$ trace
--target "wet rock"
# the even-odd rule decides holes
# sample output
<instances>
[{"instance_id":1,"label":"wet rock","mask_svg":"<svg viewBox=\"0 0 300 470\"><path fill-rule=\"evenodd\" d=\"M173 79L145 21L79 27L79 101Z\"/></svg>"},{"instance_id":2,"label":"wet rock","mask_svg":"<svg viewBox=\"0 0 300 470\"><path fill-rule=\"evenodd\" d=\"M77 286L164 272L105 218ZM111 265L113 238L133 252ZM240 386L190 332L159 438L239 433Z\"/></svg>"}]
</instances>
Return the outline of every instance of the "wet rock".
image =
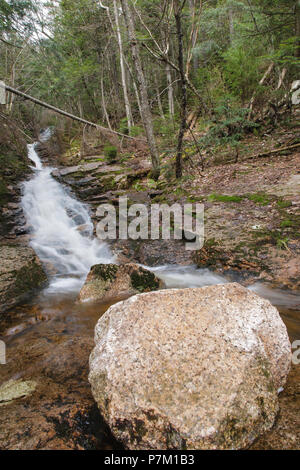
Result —
<instances>
[{"instance_id":1,"label":"wet rock","mask_svg":"<svg viewBox=\"0 0 300 470\"><path fill-rule=\"evenodd\" d=\"M3 130L0 139L0 239L4 240L15 239L16 237L15 229L23 225L23 221L20 220L20 208L19 203L21 196L21 183L31 171L26 156L26 142L23 134L19 128L19 124L7 118L2 119L0 115L0 129Z\"/></svg>"},{"instance_id":2,"label":"wet rock","mask_svg":"<svg viewBox=\"0 0 300 470\"><path fill-rule=\"evenodd\" d=\"M300 447L300 371L299 365L293 364L284 391L279 395L280 407L280 411L276 420L276 423L271 430L266 433L251 446L251 450L298 450Z\"/></svg>"},{"instance_id":3,"label":"wet rock","mask_svg":"<svg viewBox=\"0 0 300 470\"><path fill-rule=\"evenodd\" d=\"M192 256L193 252L185 249L185 244L178 240L132 240L117 240L112 244L111 248L116 255L119 261L123 263L132 261L143 265L152 266L156 266L168 264L181 265L193 264L193 260Z\"/></svg>"},{"instance_id":4,"label":"wet rock","mask_svg":"<svg viewBox=\"0 0 300 470\"><path fill-rule=\"evenodd\" d=\"M79 299L81 302L93 300L106 300L120 297L133 295L137 293L153 291L163 287L162 281L157 278L155 274L137 265L130 263L119 266L114 264L100 264L92 267L86 281L79 294Z\"/></svg>"},{"instance_id":5,"label":"wet rock","mask_svg":"<svg viewBox=\"0 0 300 470\"><path fill-rule=\"evenodd\" d=\"M16 305L25 299L33 290L41 287L46 283L47 279L46 275L40 262L33 250L29 247L1 245L0 248L0 313Z\"/></svg>"},{"instance_id":6,"label":"wet rock","mask_svg":"<svg viewBox=\"0 0 300 470\"><path fill-rule=\"evenodd\" d=\"M291 349L286 329L276 309L268 302L237 284L228 284L195 289L167 290L138 295L112 306L98 322L95 332L96 346L90 358L90 370L89 379L92 386L92 392L101 412L114 434L128 449L236 449L248 447L254 440L273 426L278 410L278 388L284 386L290 367Z\"/></svg>"},{"instance_id":7,"label":"wet rock","mask_svg":"<svg viewBox=\"0 0 300 470\"><path fill-rule=\"evenodd\" d=\"M19 398L23 398L29 395L34 391L36 387L36 383L33 381L11 380L2 385L0 388L0 406L6 405L10 403L14 400Z\"/></svg>"},{"instance_id":8,"label":"wet rock","mask_svg":"<svg viewBox=\"0 0 300 470\"><path fill-rule=\"evenodd\" d=\"M53 314L50 320L37 323L34 328L28 328L23 334L7 340L7 363L1 367L0 384L0 450L33 450L44 449L63 450L103 449L114 446L108 429L100 415L92 396L88 380L88 359L93 346L91 332L85 327L78 336L74 331L66 334L65 325L59 318L54 319Z\"/></svg>"}]
</instances>

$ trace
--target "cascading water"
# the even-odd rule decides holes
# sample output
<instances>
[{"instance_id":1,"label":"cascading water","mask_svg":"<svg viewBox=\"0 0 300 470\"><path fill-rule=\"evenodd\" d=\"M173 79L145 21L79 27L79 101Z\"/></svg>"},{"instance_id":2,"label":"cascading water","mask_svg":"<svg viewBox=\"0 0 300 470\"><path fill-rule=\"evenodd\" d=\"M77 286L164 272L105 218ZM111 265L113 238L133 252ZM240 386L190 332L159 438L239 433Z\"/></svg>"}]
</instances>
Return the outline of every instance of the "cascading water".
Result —
<instances>
[{"instance_id":1,"label":"cascading water","mask_svg":"<svg viewBox=\"0 0 300 470\"><path fill-rule=\"evenodd\" d=\"M31 245L39 257L51 271L50 284L47 294L78 292L84 281L92 265L100 263L109 263L116 262L108 246L93 236L93 225L87 207L70 195L64 187L51 176L53 168L44 167L35 149L35 144L28 145L28 157L34 164L34 175L31 180L24 183L24 192L22 203L27 222L31 229L32 236ZM211 272L207 269L198 269L194 266L173 266L144 267L152 271L165 282L166 287L171 288L199 287L220 284L228 282L224 277ZM292 308L299 307L300 303L299 295L282 291L275 291L259 283L257 283L249 288L276 305L284 305ZM51 130L47 129L40 135L40 140L45 141L51 136Z\"/></svg>"},{"instance_id":2,"label":"cascading water","mask_svg":"<svg viewBox=\"0 0 300 470\"><path fill-rule=\"evenodd\" d=\"M108 263L113 262L113 257L108 247L93 236L93 225L87 209L84 204L71 197L61 184L60 184L51 176L52 168L44 167L35 149L35 144L28 145L28 157L34 164L34 176L28 181L24 183L24 194L22 200L22 205L26 219L32 233L31 245L39 257L55 274L51 276L49 292L66 291L78 291L83 283L91 266L98 263Z\"/></svg>"},{"instance_id":3,"label":"cascading water","mask_svg":"<svg viewBox=\"0 0 300 470\"><path fill-rule=\"evenodd\" d=\"M33 168L34 172L32 179L24 183L24 195L22 199L22 204L27 222L31 229L32 236L31 245L39 257L52 272L51 281L47 293L77 292L82 285L91 266L98 263L110 263L115 261L107 245L93 237L93 225L86 206L68 194L64 187L51 176L53 168L44 167L35 149L35 144L28 145L28 157L35 164ZM167 287L198 287L226 282L225 278L211 273L208 269L200 270L192 266L162 266L154 268L148 268L164 281ZM51 135L51 129L45 129L40 136L40 140L47 141Z\"/></svg>"}]
</instances>

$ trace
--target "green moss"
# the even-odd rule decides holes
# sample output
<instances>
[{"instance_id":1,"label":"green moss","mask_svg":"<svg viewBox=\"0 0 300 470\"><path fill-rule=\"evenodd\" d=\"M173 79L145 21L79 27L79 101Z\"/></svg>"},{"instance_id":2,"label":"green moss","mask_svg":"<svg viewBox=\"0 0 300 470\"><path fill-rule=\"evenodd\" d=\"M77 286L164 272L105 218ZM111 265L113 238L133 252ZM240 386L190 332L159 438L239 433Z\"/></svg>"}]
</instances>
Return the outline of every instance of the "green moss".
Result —
<instances>
[{"instance_id":1,"label":"green moss","mask_svg":"<svg viewBox=\"0 0 300 470\"><path fill-rule=\"evenodd\" d=\"M136 290L140 292L151 291L158 289L160 285L159 281L153 273L149 271L144 270L141 272L133 271L130 277L131 277L131 281L132 287Z\"/></svg>"},{"instance_id":2,"label":"green moss","mask_svg":"<svg viewBox=\"0 0 300 470\"><path fill-rule=\"evenodd\" d=\"M202 202L204 201L204 197L202 196L190 196L187 198L187 202L189 203L193 203Z\"/></svg>"},{"instance_id":3,"label":"green moss","mask_svg":"<svg viewBox=\"0 0 300 470\"><path fill-rule=\"evenodd\" d=\"M24 294L24 293L32 291L33 289L37 289L44 286L47 281L47 277L41 265L36 263L34 260L30 265L27 265L15 273L15 277L14 292L15 296L17 297Z\"/></svg>"},{"instance_id":4,"label":"green moss","mask_svg":"<svg viewBox=\"0 0 300 470\"><path fill-rule=\"evenodd\" d=\"M206 240L205 241L205 248L209 248L219 245L218 240L217 242L215 238L210 238Z\"/></svg>"},{"instance_id":5,"label":"green moss","mask_svg":"<svg viewBox=\"0 0 300 470\"><path fill-rule=\"evenodd\" d=\"M166 195L159 195L155 196L152 200L153 202L158 203L162 203L167 202L167 198Z\"/></svg>"},{"instance_id":6,"label":"green moss","mask_svg":"<svg viewBox=\"0 0 300 470\"><path fill-rule=\"evenodd\" d=\"M0 154L0 207L4 205L8 202L10 197L10 193L7 189L9 185L15 186L19 181L24 179L25 175L29 172L28 167L24 162L22 158L9 151L8 150L7 154Z\"/></svg>"},{"instance_id":7,"label":"green moss","mask_svg":"<svg viewBox=\"0 0 300 470\"><path fill-rule=\"evenodd\" d=\"M278 208L281 209L287 208L291 206L293 202L282 199L280 199L276 201L278 202L276 203Z\"/></svg>"},{"instance_id":8,"label":"green moss","mask_svg":"<svg viewBox=\"0 0 300 470\"><path fill-rule=\"evenodd\" d=\"M248 193L247 198L257 204L264 206L269 204L270 202L270 197L267 195L263 193L256 193L254 194L249 194Z\"/></svg>"},{"instance_id":9,"label":"green moss","mask_svg":"<svg viewBox=\"0 0 300 470\"><path fill-rule=\"evenodd\" d=\"M8 197L9 195L7 190L7 186L3 180L1 178L0 180L0 206L4 204L8 201Z\"/></svg>"},{"instance_id":10,"label":"green moss","mask_svg":"<svg viewBox=\"0 0 300 470\"><path fill-rule=\"evenodd\" d=\"M139 126L135 126L137 125L133 126L132 126L130 130L129 135L133 137L136 137L142 134L143 132L143 128Z\"/></svg>"},{"instance_id":11,"label":"green moss","mask_svg":"<svg viewBox=\"0 0 300 470\"><path fill-rule=\"evenodd\" d=\"M114 161L117 157L118 151L116 147L111 145L108 145L104 147L104 153L108 161Z\"/></svg>"},{"instance_id":12,"label":"green moss","mask_svg":"<svg viewBox=\"0 0 300 470\"><path fill-rule=\"evenodd\" d=\"M287 219L283 220L280 224L280 227L283 228L293 227L294 225L293 221L289 219Z\"/></svg>"},{"instance_id":13,"label":"green moss","mask_svg":"<svg viewBox=\"0 0 300 470\"><path fill-rule=\"evenodd\" d=\"M97 264L99 265L95 265L91 268L92 274L106 281L115 279L116 275L117 272L119 267L117 265L113 264Z\"/></svg>"},{"instance_id":14,"label":"green moss","mask_svg":"<svg viewBox=\"0 0 300 470\"><path fill-rule=\"evenodd\" d=\"M215 193L212 193L212 194L208 196L208 200L213 202L215 201L219 202L223 202L227 203L228 202L239 203L243 200L243 196L231 195L223 195Z\"/></svg>"}]
</instances>

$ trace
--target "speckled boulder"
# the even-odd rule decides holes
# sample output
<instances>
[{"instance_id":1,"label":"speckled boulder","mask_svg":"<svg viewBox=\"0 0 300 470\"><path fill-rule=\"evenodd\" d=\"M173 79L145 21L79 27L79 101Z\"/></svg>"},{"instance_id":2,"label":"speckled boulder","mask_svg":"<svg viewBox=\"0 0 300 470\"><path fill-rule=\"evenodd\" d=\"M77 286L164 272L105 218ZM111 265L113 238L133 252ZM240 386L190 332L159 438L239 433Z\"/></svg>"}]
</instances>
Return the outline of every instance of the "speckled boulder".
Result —
<instances>
[{"instance_id":1,"label":"speckled boulder","mask_svg":"<svg viewBox=\"0 0 300 470\"><path fill-rule=\"evenodd\" d=\"M128 449L235 449L246 448L260 435L271 428L278 411L278 389L284 385L290 368L291 349L286 329L276 309L268 302L236 283L201 288L164 290L135 296L111 306L98 322L95 332L96 346L91 354L89 378L93 394L101 412L114 434Z\"/></svg>"},{"instance_id":2,"label":"speckled boulder","mask_svg":"<svg viewBox=\"0 0 300 470\"><path fill-rule=\"evenodd\" d=\"M19 246L2 245L0 248L0 313L5 311L23 301L27 298L33 290L42 287L47 281L47 277L40 261L33 250L29 247Z\"/></svg>"},{"instance_id":3,"label":"speckled boulder","mask_svg":"<svg viewBox=\"0 0 300 470\"><path fill-rule=\"evenodd\" d=\"M108 264L99 264L92 267L84 285L81 290L79 296L79 302L89 301L108 300L112 298L125 297L139 293L153 291L163 287L163 283L151 272L133 263L123 264L124 265Z\"/></svg>"}]
</instances>

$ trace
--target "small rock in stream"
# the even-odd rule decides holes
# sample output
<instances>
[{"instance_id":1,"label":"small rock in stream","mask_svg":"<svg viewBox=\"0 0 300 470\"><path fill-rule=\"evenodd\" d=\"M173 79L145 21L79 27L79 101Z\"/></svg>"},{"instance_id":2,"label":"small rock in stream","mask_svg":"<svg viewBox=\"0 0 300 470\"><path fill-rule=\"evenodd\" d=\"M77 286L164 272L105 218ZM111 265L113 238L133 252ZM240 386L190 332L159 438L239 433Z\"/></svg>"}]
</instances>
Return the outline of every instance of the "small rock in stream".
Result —
<instances>
[{"instance_id":1,"label":"small rock in stream","mask_svg":"<svg viewBox=\"0 0 300 470\"><path fill-rule=\"evenodd\" d=\"M92 301L107 300L115 298L126 297L139 293L153 291L163 287L163 282L155 276L155 274L147 270L142 267L132 263L122 265L110 264L99 264L92 267L88 275L85 283L80 292L79 297L79 302Z\"/></svg>"}]
</instances>

